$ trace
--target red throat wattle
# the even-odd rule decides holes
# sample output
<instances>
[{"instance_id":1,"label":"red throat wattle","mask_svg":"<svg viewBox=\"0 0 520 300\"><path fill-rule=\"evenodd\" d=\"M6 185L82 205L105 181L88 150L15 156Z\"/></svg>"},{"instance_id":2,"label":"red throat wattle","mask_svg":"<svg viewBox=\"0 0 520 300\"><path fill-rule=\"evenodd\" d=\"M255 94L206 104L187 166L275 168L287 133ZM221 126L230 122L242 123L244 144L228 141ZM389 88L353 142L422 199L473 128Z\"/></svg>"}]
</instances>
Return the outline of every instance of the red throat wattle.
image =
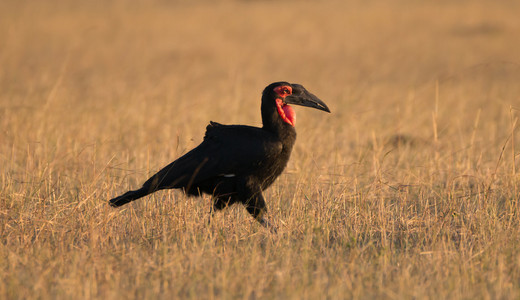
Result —
<instances>
[{"instance_id":1,"label":"red throat wattle","mask_svg":"<svg viewBox=\"0 0 520 300\"><path fill-rule=\"evenodd\" d=\"M295 126L296 116L294 111L292 107L284 103L282 99L276 99L277 110L281 118L287 123L293 126Z\"/></svg>"}]
</instances>

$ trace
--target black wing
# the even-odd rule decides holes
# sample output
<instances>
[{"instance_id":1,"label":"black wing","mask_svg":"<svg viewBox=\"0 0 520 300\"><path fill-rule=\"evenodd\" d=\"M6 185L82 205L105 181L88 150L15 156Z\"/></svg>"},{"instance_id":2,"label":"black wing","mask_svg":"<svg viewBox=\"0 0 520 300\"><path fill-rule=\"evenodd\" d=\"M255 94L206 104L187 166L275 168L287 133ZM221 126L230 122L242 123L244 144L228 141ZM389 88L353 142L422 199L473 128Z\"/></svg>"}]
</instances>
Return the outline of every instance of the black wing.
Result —
<instances>
[{"instance_id":1,"label":"black wing","mask_svg":"<svg viewBox=\"0 0 520 300\"><path fill-rule=\"evenodd\" d=\"M143 184L143 188L152 191L169 188L188 188L211 178L222 176L241 176L253 173L271 158L277 156L282 150L282 143L267 131L256 127L233 125L224 125L214 122L210 122L206 129L206 133L203 142L195 148L162 169Z\"/></svg>"}]
</instances>

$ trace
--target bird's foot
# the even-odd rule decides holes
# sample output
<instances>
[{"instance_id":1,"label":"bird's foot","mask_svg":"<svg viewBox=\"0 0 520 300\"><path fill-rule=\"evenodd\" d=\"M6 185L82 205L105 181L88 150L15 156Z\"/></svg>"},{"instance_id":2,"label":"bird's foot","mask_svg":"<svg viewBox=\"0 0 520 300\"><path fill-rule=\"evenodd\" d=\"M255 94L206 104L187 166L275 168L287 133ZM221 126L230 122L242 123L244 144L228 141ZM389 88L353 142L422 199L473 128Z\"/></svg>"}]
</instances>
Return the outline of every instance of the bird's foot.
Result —
<instances>
[{"instance_id":1,"label":"bird's foot","mask_svg":"<svg viewBox=\"0 0 520 300\"><path fill-rule=\"evenodd\" d=\"M272 224L268 221L263 218L259 220L260 224L271 231L271 233L277 234L277 228L276 226Z\"/></svg>"}]
</instances>

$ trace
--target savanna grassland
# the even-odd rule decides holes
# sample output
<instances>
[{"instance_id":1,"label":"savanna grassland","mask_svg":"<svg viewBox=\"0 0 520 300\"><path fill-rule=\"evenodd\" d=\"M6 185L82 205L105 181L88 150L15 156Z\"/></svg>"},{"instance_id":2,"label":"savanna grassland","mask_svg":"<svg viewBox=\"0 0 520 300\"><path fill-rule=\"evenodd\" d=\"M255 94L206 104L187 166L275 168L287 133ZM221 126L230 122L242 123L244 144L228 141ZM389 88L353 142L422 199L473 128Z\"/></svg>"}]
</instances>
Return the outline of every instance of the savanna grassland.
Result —
<instances>
[{"instance_id":1,"label":"savanna grassland","mask_svg":"<svg viewBox=\"0 0 520 300\"><path fill-rule=\"evenodd\" d=\"M520 299L519 131L520 99L520 3L516 1L114 1L3 1L0 5L0 299L169 299L176 298L319 299L366 298L391 299ZM106 200L142 183L148 176L201 142L208 120L260 126L260 92L270 82L282 80L301 83L330 106L332 115L296 106L298 139L286 171L266 193L270 220L280 228L276 235L259 226L240 205L216 214L209 226L205 222L209 214L210 198L188 198L178 191L162 191L116 210L108 206Z\"/></svg>"}]
</instances>

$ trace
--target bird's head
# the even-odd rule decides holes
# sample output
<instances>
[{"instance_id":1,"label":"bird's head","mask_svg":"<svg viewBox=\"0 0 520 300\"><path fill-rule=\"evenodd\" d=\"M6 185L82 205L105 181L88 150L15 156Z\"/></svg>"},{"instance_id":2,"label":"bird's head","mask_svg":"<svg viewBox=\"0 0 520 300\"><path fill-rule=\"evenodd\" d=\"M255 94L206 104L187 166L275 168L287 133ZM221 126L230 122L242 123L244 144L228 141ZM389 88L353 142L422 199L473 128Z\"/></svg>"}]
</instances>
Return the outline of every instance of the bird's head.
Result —
<instances>
[{"instance_id":1,"label":"bird's head","mask_svg":"<svg viewBox=\"0 0 520 300\"><path fill-rule=\"evenodd\" d=\"M278 115L285 123L295 126L296 116L294 110L289 104L311 107L317 109L325 111L330 113L330 111L326 104L317 97L308 91L300 84L291 84L287 82L276 82L271 84L264 89L262 101L262 111L264 112L264 107L275 107Z\"/></svg>"}]
</instances>

